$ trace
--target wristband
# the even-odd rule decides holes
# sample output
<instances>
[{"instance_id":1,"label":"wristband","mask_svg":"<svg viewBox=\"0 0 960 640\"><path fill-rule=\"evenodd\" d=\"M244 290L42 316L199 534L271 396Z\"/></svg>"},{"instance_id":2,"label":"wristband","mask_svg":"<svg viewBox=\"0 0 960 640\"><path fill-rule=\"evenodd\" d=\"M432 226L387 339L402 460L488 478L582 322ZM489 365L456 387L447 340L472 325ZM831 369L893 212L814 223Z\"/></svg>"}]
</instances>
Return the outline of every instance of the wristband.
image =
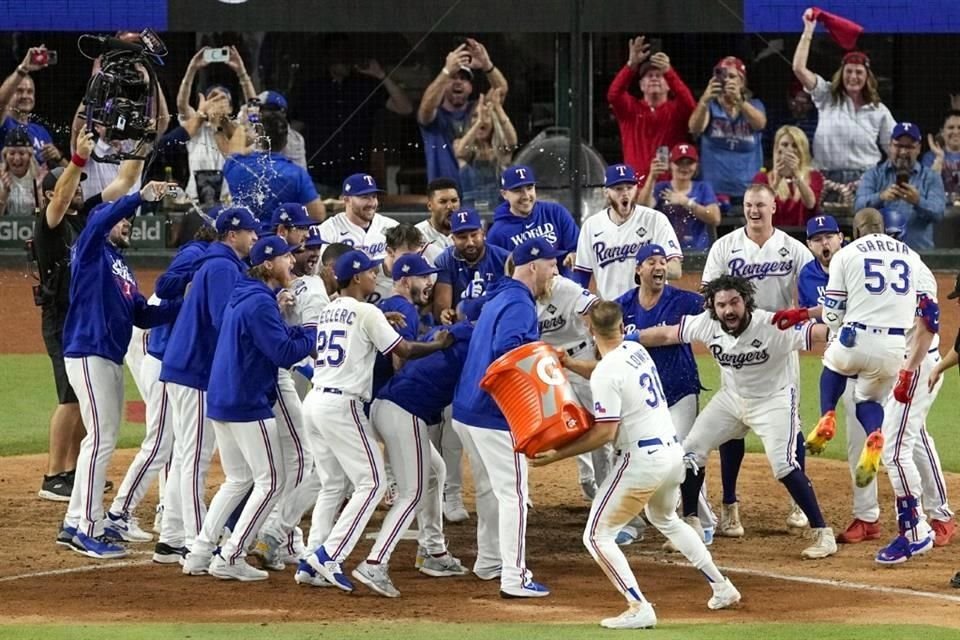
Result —
<instances>
[{"instance_id":1,"label":"wristband","mask_svg":"<svg viewBox=\"0 0 960 640\"><path fill-rule=\"evenodd\" d=\"M495 65L490 65L492 66L488 69L485 69L484 72L485 74L489 74L493 72L496 68Z\"/></svg>"},{"instance_id":2,"label":"wristband","mask_svg":"<svg viewBox=\"0 0 960 640\"><path fill-rule=\"evenodd\" d=\"M88 160L80 156L76 153L74 153L71 158L71 163L79 167L79 168L83 168Z\"/></svg>"},{"instance_id":3,"label":"wristband","mask_svg":"<svg viewBox=\"0 0 960 640\"><path fill-rule=\"evenodd\" d=\"M23 77L27 77L29 75L29 71L25 69L22 65L18 65L17 69L16 67L16 72L19 76Z\"/></svg>"}]
</instances>

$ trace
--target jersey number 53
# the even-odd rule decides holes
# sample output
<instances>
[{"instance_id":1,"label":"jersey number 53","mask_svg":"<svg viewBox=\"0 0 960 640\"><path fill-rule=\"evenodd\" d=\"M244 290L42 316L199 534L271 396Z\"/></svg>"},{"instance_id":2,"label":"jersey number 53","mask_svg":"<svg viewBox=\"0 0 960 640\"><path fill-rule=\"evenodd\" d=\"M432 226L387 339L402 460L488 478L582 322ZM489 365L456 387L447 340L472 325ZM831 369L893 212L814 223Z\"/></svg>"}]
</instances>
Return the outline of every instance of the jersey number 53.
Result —
<instances>
[{"instance_id":1,"label":"jersey number 53","mask_svg":"<svg viewBox=\"0 0 960 640\"><path fill-rule=\"evenodd\" d=\"M344 345L346 337L346 330L318 331L317 338L317 354L316 366L321 367L325 366L338 367L342 364L345 358L345 354Z\"/></svg>"},{"instance_id":2,"label":"jersey number 53","mask_svg":"<svg viewBox=\"0 0 960 640\"><path fill-rule=\"evenodd\" d=\"M864 287L870 294L877 295L883 294L888 288L898 295L904 295L910 292L911 288L910 275L910 267L906 261L898 259L892 260L887 267L885 260L873 258L867 258L863 260L864 270Z\"/></svg>"}]
</instances>

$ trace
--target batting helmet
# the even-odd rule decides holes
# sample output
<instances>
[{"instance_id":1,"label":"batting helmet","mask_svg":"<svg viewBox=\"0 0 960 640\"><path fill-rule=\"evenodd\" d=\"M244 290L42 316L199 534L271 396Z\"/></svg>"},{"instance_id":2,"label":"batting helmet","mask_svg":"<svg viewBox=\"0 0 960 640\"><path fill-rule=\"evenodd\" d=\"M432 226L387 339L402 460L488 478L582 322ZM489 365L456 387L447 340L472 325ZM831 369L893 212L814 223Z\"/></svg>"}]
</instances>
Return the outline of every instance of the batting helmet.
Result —
<instances>
[{"instance_id":1,"label":"batting helmet","mask_svg":"<svg viewBox=\"0 0 960 640\"><path fill-rule=\"evenodd\" d=\"M902 213L892 209L885 209L883 212L884 225L885 233L890 236L901 240L906 231L906 220Z\"/></svg>"}]
</instances>

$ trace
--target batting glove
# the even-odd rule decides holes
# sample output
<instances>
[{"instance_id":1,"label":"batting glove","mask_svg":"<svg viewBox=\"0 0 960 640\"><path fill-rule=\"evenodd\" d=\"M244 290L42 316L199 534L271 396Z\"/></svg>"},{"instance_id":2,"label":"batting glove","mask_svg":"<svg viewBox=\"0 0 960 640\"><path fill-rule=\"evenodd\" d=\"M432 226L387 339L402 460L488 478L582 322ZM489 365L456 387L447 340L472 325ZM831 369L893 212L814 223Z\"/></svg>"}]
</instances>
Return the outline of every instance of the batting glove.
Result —
<instances>
[{"instance_id":1,"label":"batting glove","mask_svg":"<svg viewBox=\"0 0 960 640\"><path fill-rule=\"evenodd\" d=\"M911 402L913 394L913 384L915 373L914 371L900 370L897 382L893 391L895 399L900 403L907 404Z\"/></svg>"},{"instance_id":2,"label":"batting glove","mask_svg":"<svg viewBox=\"0 0 960 640\"><path fill-rule=\"evenodd\" d=\"M700 468L697 462L695 453L691 452L685 454L683 458L683 462L685 467L693 472L694 475L698 475L700 471Z\"/></svg>"},{"instance_id":3,"label":"batting glove","mask_svg":"<svg viewBox=\"0 0 960 640\"><path fill-rule=\"evenodd\" d=\"M773 323L781 330L785 330L793 326L809 319L809 311L805 308L791 308L793 309L778 310L773 317Z\"/></svg>"}]
</instances>

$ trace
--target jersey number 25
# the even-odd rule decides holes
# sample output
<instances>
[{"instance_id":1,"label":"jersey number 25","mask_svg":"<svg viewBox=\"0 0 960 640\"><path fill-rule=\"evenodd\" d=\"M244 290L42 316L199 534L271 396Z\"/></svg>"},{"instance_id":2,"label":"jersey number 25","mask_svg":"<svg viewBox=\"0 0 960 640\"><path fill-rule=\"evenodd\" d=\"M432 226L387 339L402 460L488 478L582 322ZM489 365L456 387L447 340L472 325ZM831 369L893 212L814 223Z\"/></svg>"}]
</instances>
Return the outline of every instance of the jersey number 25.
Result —
<instances>
[{"instance_id":1,"label":"jersey number 25","mask_svg":"<svg viewBox=\"0 0 960 640\"><path fill-rule=\"evenodd\" d=\"M864 260L864 268L865 288L870 294L879 295L886 291L887 285L895 293L899 295L907 294L910 290L910 267L904 260L896 259L891 261L888 268L882 259L869 258Z\"/></svg>"},{"instance_id":2,"label":"jersey number 25","mask_svg":"<svg viewBox=\"0 0 960 640\"><path fill-rule=\"evenodd\" d=\"M346 337L346 330L332 330L328 332L324 331L318 332L317 337L317 354L316 366L321 367L326 366L337 367L341 365L345 358L344 341Z\"/></svg>"}]
</instances>

